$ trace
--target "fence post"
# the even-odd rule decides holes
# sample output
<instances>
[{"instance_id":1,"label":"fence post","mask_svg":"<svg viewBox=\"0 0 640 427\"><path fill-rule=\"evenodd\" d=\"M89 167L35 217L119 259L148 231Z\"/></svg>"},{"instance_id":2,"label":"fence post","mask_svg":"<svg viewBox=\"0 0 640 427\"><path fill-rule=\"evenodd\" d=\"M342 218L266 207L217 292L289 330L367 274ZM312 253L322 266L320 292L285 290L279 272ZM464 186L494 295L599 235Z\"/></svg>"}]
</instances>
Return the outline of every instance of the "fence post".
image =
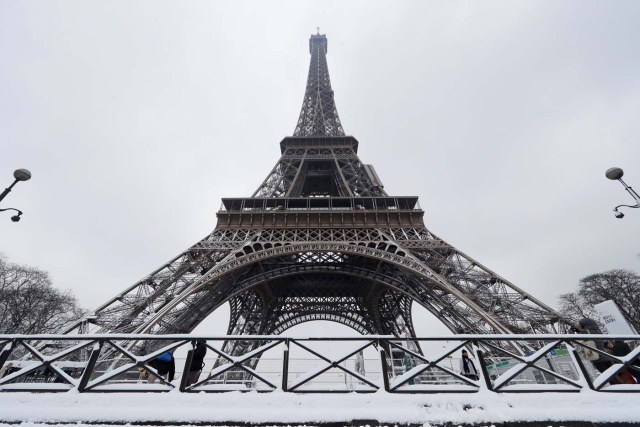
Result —
<instances>
[{"instance_id":1,"label":"fence post","mask_svg":"<svg viewBox=\"0 0 640 427\"><path fill-rule=\"evenodd\" d=\"M98 340L94 345L89 357L88 361L77 388L79 392L84 392L89 381L93 373L95 366L103 345L103 340Z\"/></svg>"},{"instance_id":2,"label":"fence post","mask_svg":"<svg viewBox=\"0 0 640 427\"><path fill-rule=\"evenodd\" d=\"M180 392L185 392L186 387L191 384L187 384L188 380L189 382L191 364L192 364L195 343L196 342L192 341L192 348L188 352L186 357L185 364L183 369L182 376L179 388Z\"/></svg>"},{"instance_id":3,"label":"fence post","mask_svg":"<svg viewBox=\"0 0 640 427\"><path fill-rule=\"evenodd\" d=\"M1 349L0 354L0 368L2 368L5 364L15 345L15 340L10 340L12 341L8 341L6 345Z\"/></svg>"},{"instance_id":4,"label":"fence post","mask_svg":"<svg viewBox=\"0 0 640 427\"><path fill-rule=\"evenodd\" d=\"M288 378L289 356L289 340L288 338L283 341L284 346L283 353L282 378L282 390L287 393L288 389Z\"/></svg>"},{"instance_id":5,"label":"fence post","mask_svg":"<svg viewBox=\"0 0 640 427\"><path fill-rule=\"evenodd\" d=\"M484 381L488 390L493 391L493 386L491 382L491 378L489 373L487 369L483 351L478 348L477 343L476 345L474 341L474 347L475 345L478 363L480 367L481 374L484 379Z\"/></svg>"},{"instance_id":6,"label":"fence post","mask_svg":"<svg viewBox=\"0 0 640 427\"><path fill-rule=\"evenodd\" d=\"M582 377L588 386L591 390L595 390L593 383L590 377L589 373L584 365L584 364L577 351L577 347L572 344L574 343L565 342L565 344L568 348L570 355L574 362L578 367L579 373Z\"/></svg>"},{"instance_id":7,"label":"fence post","mask_svg":"<svg viewBox=\"0 0 640 427\"><path fill-rule=\"evenodd\" d=\"M385 392L390 392L389 378L388 371L386 351L380 340L379 345L379 351L381 363L381 369L384 388Z\"/></svg>"}]
</instances>

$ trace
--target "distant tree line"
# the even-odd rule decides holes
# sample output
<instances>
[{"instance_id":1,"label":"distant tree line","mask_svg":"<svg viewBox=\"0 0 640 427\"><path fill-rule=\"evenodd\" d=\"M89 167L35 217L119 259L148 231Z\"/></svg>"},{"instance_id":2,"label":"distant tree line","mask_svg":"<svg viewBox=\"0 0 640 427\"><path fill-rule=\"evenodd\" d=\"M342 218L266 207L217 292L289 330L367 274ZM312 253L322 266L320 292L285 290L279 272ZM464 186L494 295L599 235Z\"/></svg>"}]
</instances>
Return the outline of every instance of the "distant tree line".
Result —
<instances>
[{"instance_id":1,"label":"distant tree line","mask_svg":"<svg viewBox=\"0 0 640 427\"><path fill-rule=\"evenodd\" d=\"M577 320L585 317L594 319L599 321L599 316L594 308L595 305L607 300L614 301L626 319L636 330L640 332L640 275L630 270L614 269L584 277L580 281L576 292L563 294L559 297L560 301L560 312L566 319Z\"/></svg>"},{"instance_id":2,"label":"distant tree line","mask_svg":"<svg viewBox=\"0 0 640 427\"><path fill-rule=\"evenodd\" d=\"M70 290L60 290L53 287L52 282L47 272L28 266L9 263L4 255L0 254L0 334L17 334L54 333L58 332L66 325L84 316L86 312L78 306L76 298Z\"/></svg>"}]
</instances>

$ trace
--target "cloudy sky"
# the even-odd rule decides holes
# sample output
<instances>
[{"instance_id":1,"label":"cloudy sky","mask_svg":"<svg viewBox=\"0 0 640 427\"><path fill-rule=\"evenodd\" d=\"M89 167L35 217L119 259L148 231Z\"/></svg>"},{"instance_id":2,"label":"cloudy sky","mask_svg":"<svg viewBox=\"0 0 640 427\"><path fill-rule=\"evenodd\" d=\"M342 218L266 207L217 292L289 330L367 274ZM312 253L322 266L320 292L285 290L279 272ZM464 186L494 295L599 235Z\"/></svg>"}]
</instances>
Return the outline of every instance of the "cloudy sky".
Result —
<instances>
[{"instance_id":1,"label":"cloudy sky","mask_svg":"<svg viewBox=\"0 0 640 427\"><path fill-rule=\"evenodd\" d=\"M15 168L30 168L34 179L17 185L0 207L17 207L25 212L21 223L12 223L7 212L0 219L0 249L11 261L49 270L56 286L73 290L83 307L94 308L212 231L221 197L249 196L279 158L279 140L293 132L302 101L309 60L308 37L319 27L329 38L328 60L337 106L345 131L360 140L360 159L375 166L390 195L419 195L429 230L554 307L560 293L572 291L582 276L614 268L640 269L640 211L628 211L623 221L613 218L612 207L632 200L618 183L606 180L603 172L613 165L625 169L627 182L640 188L640 25L640 1L433 2L327 1L190 1L54 1L40 2L0 0L0 185L9 185Z\"/></svg>"}]
</instances>

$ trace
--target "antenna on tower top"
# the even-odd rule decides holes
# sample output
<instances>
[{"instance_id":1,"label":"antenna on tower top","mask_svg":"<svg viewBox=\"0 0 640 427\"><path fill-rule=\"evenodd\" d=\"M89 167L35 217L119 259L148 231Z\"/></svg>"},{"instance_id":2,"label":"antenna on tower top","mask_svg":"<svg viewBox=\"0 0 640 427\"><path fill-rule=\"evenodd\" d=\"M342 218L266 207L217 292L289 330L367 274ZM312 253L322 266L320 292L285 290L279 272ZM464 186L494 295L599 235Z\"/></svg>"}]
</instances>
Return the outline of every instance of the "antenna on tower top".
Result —
<instances>
[{"instance_id":1,"label":"antenna on tower top","mask_svg":"<svg viewBox=\"0 0 640 427\"><path fill-rule=\"evenodd\" d=\"M317 35L320 35L319 28L318 26L317 29Z\"/></svg>"}]
</instances>

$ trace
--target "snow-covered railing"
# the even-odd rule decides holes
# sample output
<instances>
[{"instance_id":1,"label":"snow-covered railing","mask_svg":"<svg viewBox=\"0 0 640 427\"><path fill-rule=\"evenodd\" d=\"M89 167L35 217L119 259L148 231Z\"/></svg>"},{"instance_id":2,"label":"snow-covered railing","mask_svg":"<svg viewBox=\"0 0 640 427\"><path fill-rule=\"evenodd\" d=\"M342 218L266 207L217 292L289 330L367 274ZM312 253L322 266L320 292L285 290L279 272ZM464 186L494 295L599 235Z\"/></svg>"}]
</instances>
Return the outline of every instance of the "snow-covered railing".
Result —
<instances>
[{"instance_id":1,"label":"snow-covered railing","mask_svg":"<svg viewBox=\"0 0 640 427\"><path fill-rule=\"evenodd\" d=\"M586 335L462 335L414 338L399 338L391 336L331 337L151 335L105 334L101 335L0 335L0 391L153 392L176 390L183 392L278 391L301 393L351 392L432 393L467 393L485 390L496 392L578 392L582 390L629 392L640 391L636 378L640 378L640 336ZM196 380L192 370L196 340L205 340L207 352L202 371ZM167 351L174 353L176 376L172 378L157 365L156 358ZM471 367L463 374L459 353L465 348L471 356Z\"/></svg>"}]
</instances>

